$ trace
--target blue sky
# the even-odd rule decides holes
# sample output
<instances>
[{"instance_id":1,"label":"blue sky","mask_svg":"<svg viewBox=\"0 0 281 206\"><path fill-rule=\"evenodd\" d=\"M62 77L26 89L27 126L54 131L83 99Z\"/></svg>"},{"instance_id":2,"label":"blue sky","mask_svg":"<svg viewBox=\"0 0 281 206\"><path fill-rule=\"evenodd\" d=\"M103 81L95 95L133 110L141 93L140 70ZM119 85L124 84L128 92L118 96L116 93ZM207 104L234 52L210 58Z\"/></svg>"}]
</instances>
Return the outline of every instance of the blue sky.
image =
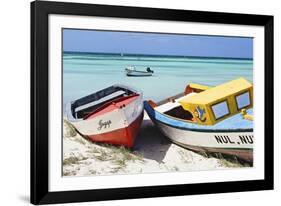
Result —
<instances>
[{"instance_id":1,"label":"blue sky","mask_svg":"<svg viewBox=\"0 0 281 206\"><path fill-rule=\"evenodd\" d=\"M159 55L199 56L210 57L249 58L253 58L253 38L228 37L216 36L187 35L165 34L146 33L126 32L97 31L93 30L81 30L63 29L63 50L66 51L83 52L118 53L140 54Z\"/></svg>"}]
</instances>

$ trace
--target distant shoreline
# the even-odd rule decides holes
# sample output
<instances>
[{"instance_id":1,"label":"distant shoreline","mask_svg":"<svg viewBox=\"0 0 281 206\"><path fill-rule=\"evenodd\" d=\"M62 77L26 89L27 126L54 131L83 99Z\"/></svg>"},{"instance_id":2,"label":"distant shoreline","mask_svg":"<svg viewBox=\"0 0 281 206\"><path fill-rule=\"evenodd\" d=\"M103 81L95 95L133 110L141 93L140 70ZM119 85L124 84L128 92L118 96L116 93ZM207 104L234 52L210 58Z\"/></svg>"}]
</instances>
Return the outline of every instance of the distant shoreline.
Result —
<instances>
[{"instance_id":1,"label":"distant shoreline","mask_svg":"<svg viewBox=\"0 0 281 206\"><path fill-rule=\"evenodd\" d=\"M217 57L207 56L209 57L203 56L189 56L171 55L163 55L145 54L139 54L121 53L106 53L90 52L72 51L63 51L64 54L81 54L90 55L113 56L123 56L140 57L160 57L158 58L164 57L181 58L190 58L207 59L223 59L240 60L253 60L253 58L245 58L227 57Z\"/></svg>"}]
</instances>

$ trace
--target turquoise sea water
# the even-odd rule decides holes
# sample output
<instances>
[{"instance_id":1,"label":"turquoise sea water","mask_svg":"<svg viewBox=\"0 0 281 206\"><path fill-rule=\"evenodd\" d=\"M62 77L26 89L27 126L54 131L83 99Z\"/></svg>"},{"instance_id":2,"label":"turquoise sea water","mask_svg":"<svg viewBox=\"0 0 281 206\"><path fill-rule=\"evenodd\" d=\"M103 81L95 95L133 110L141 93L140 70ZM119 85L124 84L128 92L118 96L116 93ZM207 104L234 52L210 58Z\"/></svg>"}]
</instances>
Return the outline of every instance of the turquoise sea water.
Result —
<instances>
[{"instance_id":1,"label":"turquoise sea water","mask_svg":"<svg viewBox=\"0 0 281 206\"><path fill-rule=\"evenodd\" d=\"M184 91L186 85L191 82L203 84L212 86L220 84L239 77L243 77L252 82L253 80L253 61L250 59L237 59L185 57L157 56L112 55L83 53L65 52L63 55L63 101L64 105L68 102L92 93L116 83L132 86L143 91L144 99L150 99L157 101L178 93ZM145 70L146 67L150 67L154 72L153 76L149 77L126 77L124 70L128 66L135 66L136 68Z\"/></svg>"}]
</instances>

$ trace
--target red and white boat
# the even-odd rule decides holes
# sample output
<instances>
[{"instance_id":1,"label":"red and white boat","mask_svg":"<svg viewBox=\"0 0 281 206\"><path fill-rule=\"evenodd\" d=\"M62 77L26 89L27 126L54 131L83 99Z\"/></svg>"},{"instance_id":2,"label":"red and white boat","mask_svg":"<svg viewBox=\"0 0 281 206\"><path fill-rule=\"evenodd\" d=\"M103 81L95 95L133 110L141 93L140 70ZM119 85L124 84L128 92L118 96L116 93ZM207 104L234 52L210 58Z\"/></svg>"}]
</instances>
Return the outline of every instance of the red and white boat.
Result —
<instances>
[{"instance_id":1,"label":"red and white boat","mask_svg":"<svg viewBox=\"0 0 281 206\"><path fill-rule=\"evenodd\" d=\"M142 92L136 90L132 88L122 85L117 85L117 84L69 103L66 108L68 122L69 121L80 134L87 137L94 142L100 142L118 145L122 145L128 147L132 147L141 125L143 118L143 107Z\"/></svg>"}]
</instances>

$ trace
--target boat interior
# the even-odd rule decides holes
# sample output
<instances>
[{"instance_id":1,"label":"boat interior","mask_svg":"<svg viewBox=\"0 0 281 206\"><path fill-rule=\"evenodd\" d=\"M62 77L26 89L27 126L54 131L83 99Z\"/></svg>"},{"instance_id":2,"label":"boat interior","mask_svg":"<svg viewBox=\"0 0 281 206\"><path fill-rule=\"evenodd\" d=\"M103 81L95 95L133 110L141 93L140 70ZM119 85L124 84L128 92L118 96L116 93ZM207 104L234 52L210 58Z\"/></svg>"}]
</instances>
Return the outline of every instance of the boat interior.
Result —
<instances>
[{"instance_id":1,"label":"boat interior","mask_svg":"<svg viewBox=\"0 0 281 206\"><path fill-rule=\"evenodd\" d=\"M226 130L224 129L230 130L235 129L233 130L242 129L252 129L253 127L253 121L250 121L244 118L243 119L240 113L239 113L228 118L227 119L216 124L211 126L209 125L205 125L193 124L197 122L196 121L188 111L184 110L181 106L175 99L174 103L167 99L166 102L161 105L159 105L150 100L146 102L152 107L152 108L161 113L167 115L172 118L175 118L184 120L187 124L186 123L186 128L206 129L207 128L214 130L218 129L219 130ZM252 115L253 115L253 108L249 108L251 109L247 109L247 114Z\"/></svg>"},{"instance_id":2,"label":"boat interior","mask_svg":"<svg viewBox=\"0 0 281 206\"><path fill-rule=\"evenodd\" d=\"M190 84L186 86L185 91L176 95L175 95L163 100L156 103L150 102L155 109L156 110L162 113L178 119L182 119L183 120L192 122L196 122L196 120L193 116L188 110L184 110L184 109L179 102L181 99L201 92L209 88L209 86L202 85L196 84Z\"/></svg>"},{"instance_id":3,"label":"boat interior","mask_svg":"<svg viewBox=\"0 0 281 206\"><path fill-rule=\"evenodd\" d=\"M176 118L185 120L194 121L193 115L188 111L183 109L182 106L178 106L173 108L172 109L165 112L163 113L165 114Z\"/></svg>"},{"instance_id":4,"label":"boat interior","mask_svg":"<svg viewBox=\"0 0 281 206\"><path fill-rule=\"evenodd\" d=\"M83 118L84 118L88 115L102 106L109 103L123 99L130 96L136 95L136 93L126 88L118 86L111 86L107 88L99 91L90 95L86 96L75 101L71 103L71 112L74 118L78 119Z\"/></svg>"},{"instance_id":5,"label":"boat interior","mask_svg":"<svg viewBox=\"0 0 281 206\"><path fill-rule=\"evenodd\" d=\"M188 111L183 109L183 108L178 101L182 99L180 98L186 97L185 93L180 93L176 95L168 98L159 102L155 103L154 108L157 111L175 118L181 119L186 121L190 121L194 122L195 120L195 119L192 114ZM186 95L192 95L196 94L192 92L188 94ZM153 104L152 101L151 104Z\"/></svg>"}]
</instances>

